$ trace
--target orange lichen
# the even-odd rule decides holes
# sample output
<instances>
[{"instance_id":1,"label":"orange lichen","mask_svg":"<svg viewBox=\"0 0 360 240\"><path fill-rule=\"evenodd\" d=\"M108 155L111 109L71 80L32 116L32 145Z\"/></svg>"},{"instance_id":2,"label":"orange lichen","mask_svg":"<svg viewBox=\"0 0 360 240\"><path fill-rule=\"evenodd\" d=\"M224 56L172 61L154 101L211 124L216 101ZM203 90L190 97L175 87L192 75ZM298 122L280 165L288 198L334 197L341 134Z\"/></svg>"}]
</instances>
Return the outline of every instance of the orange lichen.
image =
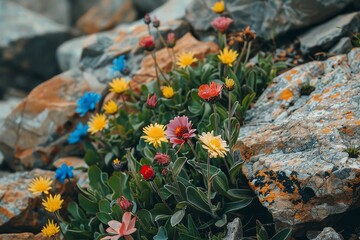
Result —
<instances>
[{"instance_id":1,"label":"orange lichen","mask_svg":"<svg viewBox=\"0 0 360 240\"><path fill-rule=\"evenodd\" d=\"M269 203L273 202L276 198L278 196L273 192L271 192L267 194L267 196L263 198L263 200L268 202Z\"/></svg>"},{"instance_id":2,"label":"orange lichen","mask_svg":"<svg viewBox=\"0 0 360 240\"><path fill-rule=\"evenodd\" d=\"M284 77L287 81L291 81L292 80L292 76L291 75L287 75Z\"/></svg>"},{"instance_id":3,"label":"orange lichen","mask_svg":"<svg viewBox=\"0 0 360 240\"><path fill-rule=\"evenodd\" d=\"M294 69L293 69L289 71L290 74L294 74L298 73L298 70Z\"/></svg>"},{"instance_id":4,"label":"orange lichen","mask_svg":"<svg viewBox=\"0 0 360 240\"><path fill-rule=\"evenodd\" d=\"M313 101L321 102L323 99L321 95L322 94L314 94L314 96L310 99Z\"/></svg>"},{"instance_id":5,"label":"orange lichen","mask_svg":"<svg viewBox=\"0 0 360 240\"><path fill-rule=\"evenodd\" d=\"M328 93L331 89L330 88L326 88L323 92L324 93Z\"/></svg>"},{"instance_id":6,"label":"orange lichen","mask_svg":"<svg viewBox=\"0 0 360 240\"><path fill-rule=\"evenodd\" d=\"M340 96L341 95L339 91L338 93L336 93L330 96L329 98L334 99Z\"/></svg>"},{"instance_id":7,"label":"orange lichen","mask_svg":"<svg viewBox=\"0 0 360 240\"><path fill-rule=\"evenodd\" d=\"M280 100L284 100L286 101L292 99L294 96L293 92L291 90L287 89L286 89L282 91L278 99Z\"/></svg>"},{"instance_id":8,"label":"orange lichen","mask_svg":"<svg viewBox=\"0 0 360 240\"><path fill-rule=\"evenodd\" d=\"M354 117L353 113L354 112L350 111L346 113L345 112L344 116L346 119L350 119Z\"/></svg>"},{"instance_id":9,"label":"orange lichen","mask_svg":"<svg viewBox=\"0 0 360 240\"><path fill-rule=\"evenodd\" d=\"M323 128L322 133L327 134L331 132L331 129L328 127L324 129Z\"/></svg>"},{"instance_id":10,"label":"orange lichen","mask_svg":"<svg viewBox=\"0 0 360 240\"><path fill-rule=\"evenodd\" d=\"M354 123L357 125L360 125L360 120L358 120Z\"/></svg>"},{"instance_id":11,"label":"orange lichen","mask_svg":"<svg viewBox=\"0 0 360 240\"><path fill-rule=\"evenodd\" d=\"M337 88L343 85L342 83L337 83L339 84L335 84L334 86L331 87L333 88Z\"/></svg>"}]
</instances>

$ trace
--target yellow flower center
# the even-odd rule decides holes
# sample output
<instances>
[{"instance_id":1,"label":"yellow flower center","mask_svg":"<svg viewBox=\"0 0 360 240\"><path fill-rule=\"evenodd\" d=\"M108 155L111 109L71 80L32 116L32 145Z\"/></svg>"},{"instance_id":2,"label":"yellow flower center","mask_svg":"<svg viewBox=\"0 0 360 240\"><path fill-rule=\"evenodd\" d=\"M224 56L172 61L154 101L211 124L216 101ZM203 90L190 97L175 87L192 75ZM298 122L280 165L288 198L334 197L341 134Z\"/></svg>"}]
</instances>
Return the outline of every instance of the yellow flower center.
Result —
<instances>
[{"instance_id":1,"label":"yellow flower center","mask_svg":"<svg viewBox=\"0 0 360 240\"><path fill-rule=\"evenodd\" d=\"M103 130L107 125L107 120L105 115L103 114L95 114L97 115L93 116L88 124L89 126L89 130L87 130L93 134L94 134L98 132Z\"/></svg>"},{"instance_id":2,"label":"yellow flower center","mask_svg":"<svg viewBox=\"0 0 360 240\"><path fill-rule=\"evenodd\" d=\"M128 82L126 82L125 78L116 78L110 83L109 84L111 93L112 92L114 92L119 94L125 92L127 89L128 91L129 86Z\"/></svg>"},{"instance_id":3,"label":"yellow flower center","mask_svg":"<svg viewBox=\"0 0 360 240\"><path fill-rule=\"evenodd\" d=\"M174 91L172 87L165 86L162 91L163 94L165 98L172 98L174 94Z\"/></svg>"},{"instance_id":4,"label":"yellow flower center","mask_svg":"<svg viewBox=\"0 0 360 240\"><path fill-rule=\"evenodd\" d=\"M210 143L212 146L216 146L214 147L218 149L222 148L220 140L216 138L215 138L211 140Z\"/></svg>"},{"instance_id":5,"label":"yellow flower center","mask_svg":"<svg viewBox=\"0 0 360 240\"><path fill-rule=\"evenodd\" d=\"M160 138L164 136L164 132L162 128L158 127L153 127L155 128L151 128L149 131L148 135L153 138Z\"/></svg>"},{"instance_id":6,"label":"yellow flower center","mask_svg":"<svg viewBox=\"0 0 360 240\"><path fill-rule=\"evenodd\" d=\"M186 68L186 67L191 65L193 63L197 61L197 58L194 57L194 53L190 52L188 53L182 53L178 58L178 60L177 65L178 65L182 68Z\"/></svg>"}]
</instances>

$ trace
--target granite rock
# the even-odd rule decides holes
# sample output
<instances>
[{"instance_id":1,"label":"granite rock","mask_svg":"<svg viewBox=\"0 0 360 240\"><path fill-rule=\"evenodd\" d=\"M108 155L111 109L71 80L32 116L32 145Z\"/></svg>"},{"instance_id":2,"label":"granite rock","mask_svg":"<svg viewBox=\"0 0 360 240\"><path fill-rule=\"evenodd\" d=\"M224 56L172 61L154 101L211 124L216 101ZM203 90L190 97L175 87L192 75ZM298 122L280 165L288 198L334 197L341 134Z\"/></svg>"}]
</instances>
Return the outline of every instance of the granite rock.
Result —
<instances>
[{"instance_id":1,"label":"granite rock","mask_svg":"<svg viewBox=\"0 0 360 240\"><path fill-rule=\"evenodd\" d=\"M227 224L227 232L226 236L221 240L235 240L242 239L243 237L243 226L241 221L239 218L235 218L233 221Z\"/></svg>"},{"instance_id":2,"label":"granite rock","mask_svg":"<svg viewBox=\"0 0 360 240\"><path fill-rule=\"evenodd\" d=\"M343 240L343 237L339 234L332 228L330 227L325 227L322 232L315 238L312 240Z\"/></svg>"},{"instance_id":3,"label":"granite rock","mask_svg":"<svg viewBox=\"0 0 360 240\"><path fill-rule=\"evenodd\" d=\"M235 149L239 150L244 161L243 171L249 182L250 187L254 190L262 204L270 211L278 229L291 226L299 235L302 228L315 223L325 223L339 214L360 206L359 198L360 188L360 162L359 158L350 157L344 150L350 147L359 146L360 122L360 83L359 78L360 48L352 50L348 55L341 55L330 58L323 62L311 62L297 67L275 78L273 84L264 92L248 115L245 126L242 128L240 138Z\"/></svg>"},{"instance_id":4,"label":"granite rock","mask_svg":"<svg viewBox=\"0 0 360 240\"><path fill-rule=\"evenodd\" d=\"M301 45L301 51L304 53L313 53L317 51L323 50L327 50L333 46L342 37L349 34L349 32L356 32L360 30L360 11L351 13L340 15L326 22L311 29L298 37Z\"/></svg>"},{"instance_id":5,"label":"granite rock","mask_svg":"<svg viewBox=\"0 0 360 240\"><path fill-rule=\"evenodd\" d=\"M341 54L345 54L349 52L352 48L353 47L352 45L351 38L347 37L344 37L340 39L336 45L332 47L329 51L330 54L338 55Z\"/></svg>"},{"instance_id":6,"label":"granite rock","mask_svg":"<svg viewBox=\"0 0 360 240\"><path fill-rule=\"evenodd\" d=\"M241 29L248 25L255 30L259 37L269 40L276 36L287 33L289 31L304 28L324 21L337 14L353 0L345 0L341 1L335 0L291 0L287 1L283 0L271 0L267 1L259 0L248 1L238 0L228 0L226 3L228 13L234 20L236 29ZM203 1L193 1L187 10L186 18L195 30L200 33L211 29L211 21L218 15L211 11L211 7L216 0L207 0Z\"/></svg>"}]
</instances>

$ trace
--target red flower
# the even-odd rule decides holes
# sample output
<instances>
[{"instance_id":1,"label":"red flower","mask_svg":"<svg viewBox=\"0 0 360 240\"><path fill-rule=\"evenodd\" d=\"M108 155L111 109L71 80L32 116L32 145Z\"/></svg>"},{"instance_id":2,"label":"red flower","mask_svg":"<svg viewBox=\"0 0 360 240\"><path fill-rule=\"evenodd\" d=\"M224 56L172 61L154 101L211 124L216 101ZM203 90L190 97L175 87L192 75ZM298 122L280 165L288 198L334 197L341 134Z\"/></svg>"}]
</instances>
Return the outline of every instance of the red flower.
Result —
<instances>
[{"instance_id":1,"label":"red flower","mask_svg":"<svg viewBox=\"0 0 360 240\"><path fill-rule=\"evenodd\" d=\"M223 85L221 84L216 84L215 82L211 82L209 85L205 84L201 85L198 90L198 95L204 100L211 103L215 103L218 99L219 100Z\"/></svg>"},{"instance_id":2,"label":"red flower","mask_svg":"<svg viewBox=\"0 0 360 240\"><path fill-rule=\"evenodd\" d=\"M150 94L148 95L146 103L147 107L152 109L156 108L157 101L157 97L155 92L151 97Z\"/></svg>"},{"instance_id":3,"label":"red flower","mask_svg":"<svg viewBox=\"0 0 360 240\"><path fill-rule=\"evenodd\" d=\"M132 206L134 204L125 197L123 195L120 201L120 198L117 199L118 204L119 204L123 211L129 210Z\"/></svg>"},{"instance_id":4,"label":"red flower","mask_svg":"<svg viewBox=\"0 0 360 240\"><path fill-rule=\"evenodd\" d=\"M141 38L139 42L139 45L145 48L146 50L151 51L155 48L155 44L154 37L152 36L145 36Z\"/></svg>"},{"instance_id":5,"label":"red flower","mask_svg":"<svg viewBox=\"0 0 360 240\"><path fill-rule=\"evenodd\" d=\"M227 17L216 17L211 23L214 28L220 32L223 33L228 29L230 25L233 21L233 20Z\"/></svg>"},{"instance_id":6,"label":"red flower","mask_svg":"<svg viewBox=\"0 0 360 240\"><path fill-rule=\"evenodd\" d=\"M142 166L139 172L140 172L140 173L143 177L145 180L150 181L154 179L155 177L155 171L152 167L145 164L145 165Z\"/></svg>"},{"instance_id":7,"label":"red flower","mask_svg":"<svg viewBox=\"0 0 360 240\"><path fill-rule=\"evenodd\" d=\"M154 158L154 160L156 160L159 164L167 166L170 162L170 157L169 155L157 152Z\"/></svg>"}]
</instances>

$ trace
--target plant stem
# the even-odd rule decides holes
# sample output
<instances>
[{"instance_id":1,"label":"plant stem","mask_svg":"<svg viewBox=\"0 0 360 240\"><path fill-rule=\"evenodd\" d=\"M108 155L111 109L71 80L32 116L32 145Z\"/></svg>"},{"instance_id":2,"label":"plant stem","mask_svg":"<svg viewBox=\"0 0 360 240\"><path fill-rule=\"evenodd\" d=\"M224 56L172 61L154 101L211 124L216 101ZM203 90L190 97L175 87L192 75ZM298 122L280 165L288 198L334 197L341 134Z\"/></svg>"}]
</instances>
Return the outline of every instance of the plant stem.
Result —
<instances>
[{"instance_id":1,"label":"plant stem","mask_svg":"<svg viewBox=\"0 0 360 240\"><path fill-rule=\"evenodd\" d=\"M155 183L152 181L150 182L153 187L159 196L161 200L168 210L169 210L172 214L173 212L166 202L161 195L156 183Z\"/></svg>"},{"instance_id":2,"label":"plant stem","mask_svg":"<svg viewBox=\"0 0 360 240\"><path fill-rule=\"evenodd\" d=\"M230 111L231 113L231 91L229 91L228 94L229 99L228 104L228 139L230 149L231 147L231 132L230 128L231 124L231 116L232 118Z\"/></svg>"},{"instance_id":3,"label":"plant stem","mask_svg":"<svg viewBox=\"0 0 360 240\"><path fill-rule=\"evenodd\" d=\"M131 158L130 153L130 149L126 149L126 157L128 161L129 166L131 171L130 171L132 174L138 187L140 188L138 189L141 189L140 180L139 180L137 175L136 172L136 168Z\"/></svg>"},{"instance_id":4,"label":"plant stem","mask_svg":"<svg viewBox=\"0 0 360 240\"><path fill-rule=\"evenodd\" d=\"M212 204L211 199L211 182L210 177L211 179L210 174L211 176L210 171L210 158L208 154L207 163L207 174L208 194L207 193L208 200L208 204L211 210L212 214L213 214Z\"/></svg>"},{"instance_id":5,"label":"plant stem","mask_svg":"<svg viewBox=\"0 0 360 240\"><path fill-rule=\"evenodd\" d=\"M159 37L160 40L164 46L167 50L169 56L172 62L172 59L171 54L166 42L165 41L160 32L159 28L157 28L157 33ZM173 66L173 61L172 64Z\"/></svg>"},{"instance_id":6,"label":"plant stem","mask_svg":"<svg viewBox=\"0 0 360 240\"><path fill-rule=\"evenodd\" d=\"M189 139L187 142L191 149L191 150L195 157L198 163L200 164L200 159L199 159L192 143Z\"/></svg>"},{"instance_id":7,"label":"plant stem","mask_svg":"<svg viewBox=\"0 0 360 240\"><path fill-rule=\"evenodd\" d=\"M158 68L157 64L156 55L154 51L154 49L151 53L151 55L154 61L155 65L156 80L157 82L159 94L161 92L160 87L160 81L158 72Z\"/></svg>"},{"instance_id":8,"label":"plant stem","mask_svg":"<svg viewBox=\"0 0 360 240\"><path fill-rule=\"evenodd\" d=\"M66 239L65 235L60 224L61 221L66 222L61 219L63 218L61 218L59 213L57 212L59 211L55 211L54 214L54 215L56 219L58 224L59 224L59 228L61 233L64 237Z\"/></svg>"},{"instance_id":9,"label":"plant stem","mask_svg":"<svg viewBox=\"0 0 360 240\"><path fill-rule=\"evenodd\" d=\"M245 64L248 62L251 50L252 42L249 42L249 43L246 56L244 63Z\"/></svg>"},{"instance_id":10,"label":"plant stem","mask_svg":"<svg viewBox=\"0 0 360 240\"><path fill-rule=\"evenodd\" d=\"M224 45L227 49L228 45L227 47L227 40L226 33L223 33L225 34L222 34L223 36L224 41L223 39L224 42Z\"/></svg>"},{"instance_id":11,"label":"plant stem","mask_svg":"<svg viewBox=\"0 0 360 240\"><path fill-rule=\"evenodd\" d=\"M126 112L129 112L127 107L125 99L123 94L121 94L121 96L124 106Z\"/></svg>"},{"instance_id":12,"label":"plant stem","mask_svg":"<svg viewBox=\"0 0 360 240\"><path fill-rule=\"evenodd\" d=\"M238 67L239 67L243 56L247 46L247 41L245 41L239 57L234 70L235 76L238 69Z\"/></svg>"},{"instance_id":13,"label":"plant stem","mask_svg":"<svg viewBox=\"0 0 360 240\"><path fill-rule=\"evenodd\" d=\"M218 134L218 124L217 115L216 104L214 104L216 103L212 104L214 113L215 125L215 135Z\"/></svg>"}]
</instances>

